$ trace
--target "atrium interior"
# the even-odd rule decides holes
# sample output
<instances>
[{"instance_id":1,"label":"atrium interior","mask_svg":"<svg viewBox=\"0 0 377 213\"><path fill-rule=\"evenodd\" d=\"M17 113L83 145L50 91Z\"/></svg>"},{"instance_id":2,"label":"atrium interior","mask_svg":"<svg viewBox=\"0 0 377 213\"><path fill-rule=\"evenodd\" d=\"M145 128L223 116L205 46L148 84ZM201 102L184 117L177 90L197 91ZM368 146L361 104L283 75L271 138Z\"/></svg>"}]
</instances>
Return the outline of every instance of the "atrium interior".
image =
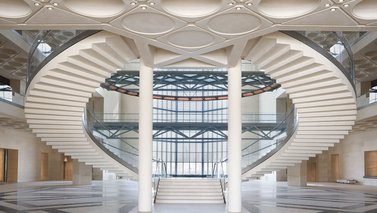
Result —
<instances>
[{"instance_id":1,"label":"atrium interior","mask_svg":"<svg viewBox=\"0 0 377 213\"><path fill-rule=\"evenodd\" d=\"M0 189L1 195L0 212L202 212L377 212L377 53L377 0L182 0L0 0Z\"/></svg>"}]
</instances>

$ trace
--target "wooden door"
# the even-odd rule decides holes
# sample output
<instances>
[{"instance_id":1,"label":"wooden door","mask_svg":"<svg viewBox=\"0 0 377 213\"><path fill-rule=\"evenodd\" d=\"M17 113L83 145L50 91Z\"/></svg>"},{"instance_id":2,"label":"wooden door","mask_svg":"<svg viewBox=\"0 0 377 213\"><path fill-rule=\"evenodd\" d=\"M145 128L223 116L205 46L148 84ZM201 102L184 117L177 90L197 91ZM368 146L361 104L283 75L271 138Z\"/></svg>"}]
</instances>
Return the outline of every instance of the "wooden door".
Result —
<instances>
[{"instance_id":1,"label":"wooden door","mask_svg":"<svg viewBox=\"0 0 377 213\"><path fill-rule=\"evenodd\" d=\"M336 180L341 178L340 175L340 171L339 158L339 154L332 154L331 157L331 176L330 181L334 181L335 182Z\"/></svg>"}]
</instances>

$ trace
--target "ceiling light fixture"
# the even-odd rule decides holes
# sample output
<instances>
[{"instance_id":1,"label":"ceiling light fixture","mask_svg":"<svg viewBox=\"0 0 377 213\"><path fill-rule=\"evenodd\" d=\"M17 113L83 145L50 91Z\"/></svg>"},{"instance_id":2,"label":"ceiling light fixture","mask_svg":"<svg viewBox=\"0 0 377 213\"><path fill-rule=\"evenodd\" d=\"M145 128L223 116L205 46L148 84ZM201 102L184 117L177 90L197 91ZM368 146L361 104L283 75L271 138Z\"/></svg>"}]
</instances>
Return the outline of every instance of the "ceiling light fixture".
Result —
<instances>
[{"instance_id":1,"label":"ceiling light fixture","mask_svg":"<svg viewBox=\"0 0 377 213\"><path fill-rule=\"evenodd\" d=\"M241 10L243 8L239 6L235 8L237 9L235 10Z\"/></svg>"},{"instance_id":2,"label":"ceiling light fixture","mask_svg":"<svg viewBox=\"0 0 377 213\"><path fill-rule=\"evenodd\" d=\"M55 6L55 7L59 5L56 1L55 3L54 1L53 6Z\"/></svg>"},{"instance_id":3,"label":"ceiling light fixture","mask_svg":"<svg viewBox=\"0 0 377 213\"><path fill-rule=\"evenodd\" d=\"M326 6L324 7L330 7L332 5L328 3L324 5Z\"/></svg>"},{"instance_id":4,"label":"ceiling light fixture","mask_svg":"<svg viewBox=\"0 0 377 213\"><path fill-rule=\"evenodd\" d=\"M252 4L253 3L249 2L248 1L247 6L252 6Z\"/></svg>"},{"instance_id":5,"label":"ceiling light fixture","mask_svg":"<svg viewBox=\"0 0 377 213\"><path fill-rule=\"evenodd\" d=\"M38 2L35 2L34 4L35 6L39 6L42 5Z\"/></svg>"},{"instance_id":6,"label":"ceiling light fixture","mask_svg":"<svg viewBox=\"0 0 377 213\"><path fill-rule=\"evenodd\" d=\"M233 6L234 4L235 3L231 2L227 4L230 6Z\"/></svg>"},{"instance_id":7,"label":"ceiling light fixture","mask_svg":"<svg viewBox=\"0 0 377 213\"><path fill-rule=\"evenodd\" d=\"M351 5L347 4L342 5L345 7L349 7Z\"/></svg>"},{"instance_id":8,"label":"ceiling light fixture","mask_svg":"<svg viewBox=\"0 0 377 213\"><path fill-rule=\"evenodd\" d=\"M154 2L150 2L149 5L152 6L156 4Z\"/></svg>"},{"instance_id":9,"label":"ceiling light fixture","mask_svg":"<svg viewBox=\"0 0 377 213\"><path fill-rule=\"evenodd\" d=\"M338 0L339 3L343 3L345 1L343 0Z\"/></svg>"},{"instance_id":10,"label":"ceiling light fixture","mask_svg":"<svg viewBox=\"0 0 377 213\"><path fill-rule=\"evenodd\" d=\"M130 5L132 6L134 6L138 3L134 2L131 2Z\"/></svg>"},{"instance_id":11,"label":"ceiling light fixture","mask_svg":"<svg viewBox=\"0 0 377 213\"><path fill-rule=\"evenodd\" d=\"M146 10L147 8L147 6L141 6L142 11L143 10Z\"/></svg>"},{"instance_id":12,"label":"ceiling light fixture","mask_svg":"<svg viewBox=\"0 0 377 213\"><path fill-rule=\"evenodd\" d=\"M48 6L47 9L51 11L52 9L53 11L53 7L52 6Z\"/></svg>"},{"instance_id":13,"label":"ceiling light fixture","mask_svg":"<svg viewBox=\"0 0 377 213\"><path fill-rule=\"evenodd\" d=\"M331 8L330 11L332 12L336 11L336 8Z\"/></svg>"}]
</instances>

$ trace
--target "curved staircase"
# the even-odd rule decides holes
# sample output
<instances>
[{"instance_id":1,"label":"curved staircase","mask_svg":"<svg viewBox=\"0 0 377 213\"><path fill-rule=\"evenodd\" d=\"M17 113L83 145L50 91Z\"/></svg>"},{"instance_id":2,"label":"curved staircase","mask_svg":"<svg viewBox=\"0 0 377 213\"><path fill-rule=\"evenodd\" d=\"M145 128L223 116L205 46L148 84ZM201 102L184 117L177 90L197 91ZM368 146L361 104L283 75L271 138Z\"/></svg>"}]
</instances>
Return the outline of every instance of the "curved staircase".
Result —
<instances>
[{"instance_id":1,"label":"curved staircase","mask_svg":"<svg viewBox=\"0 0 377 213\"><path fill-rule=\"evenodd\" d=\"M352 128L356 119L357 110L354 90L352 85L342 71L327 58L307 45L283 33L277 32L254 40L253 45L245 59L250 60L257 65L259 69L263 70L273 78L285 89L290 98L295 105L299 122L295 132L287 143L275 154L260 164L253 168L243 174L243 178L252 177L259 177L270 172L286 168L316 155L327 149L344 138Z\"/></svg>"},{"instance_id":2,"label":"curved staircase","mask_svg":"<svg viewBox=\"0 0 377 213\"><path fill-rule=\"evenodd\" d=\"M252 169L244 173L243 177L257 177L275 170L283 169L316 155L334 145L350 131L356 118L356 111L355 96L352 85L340 69L328 59L310 47L287 35L278 32L255 39L252 43L252 47L244 58L250 60L276 80L286 90L296 107L299 121L296 131L289 141L274 155ZM91 140L82 124L82 116L85 106L95 89L116 70L122 68L127 61L136 58L130 47L121 36L105 32L100 32L77 43L54 58L39 71L30 84L26 95L25 112L27 122L34 133L53 148L89 165L114 172L121 176L127 176L135 178L137 174L110 157Z\"/></svg>"},{"instance_id":3,"label":"curved staircase","mask_svg":"<svg viewBox=\"0 0 377 213\"><path fill-rule=\"evenodd\" d=\"M136 58L128 44L121 36L105 32L99 32L77 43L58 55L46 64L37 74L33 79L30 84L27 91L25 105L25 116L29 125L33 132L45 142L53 148L71 157L94 167L104 169L115 173L119 176L125 176L131 178L136 178L137 174L124 166L120 163L112 158L93 142L87 134L82 122L82 118L86 104L94 91L99 87L102 82L118 69L121 69L127 61Z\"/></svg>"}]
</instances>

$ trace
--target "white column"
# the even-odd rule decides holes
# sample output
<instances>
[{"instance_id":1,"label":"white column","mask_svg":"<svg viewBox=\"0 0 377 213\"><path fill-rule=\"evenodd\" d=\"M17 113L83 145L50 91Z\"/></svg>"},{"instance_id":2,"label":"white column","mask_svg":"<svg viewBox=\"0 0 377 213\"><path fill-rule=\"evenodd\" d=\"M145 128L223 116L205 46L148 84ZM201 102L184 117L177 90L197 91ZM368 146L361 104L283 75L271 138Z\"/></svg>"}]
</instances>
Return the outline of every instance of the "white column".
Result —
<instances>
[{"instance_id":1,"label":"white column","mask_svg":"<svg viewBox=\"0 0 377 213\"><path fill-rule=\"evenodd\" d=\"M141 60L140 64L139 91L139 135L139 168L138 199L138 212L152 212L152 150L153 118L152 114L153 104L153 72L152 68L145 66Z\"/></svg>"},{"instance_id":2,"label":"white column","mask_svg":"<svg viewBox=\"0 0 377 213\"><path fill-rule=\"evenodd\" d=\"M228 182L228 212L236 213L240 213L242 209L241 190L241 144L242 140L241 136L242 132L241 107L241 65L239 61L236 66L228 69Z\"/></svg>"}]
</instances>

